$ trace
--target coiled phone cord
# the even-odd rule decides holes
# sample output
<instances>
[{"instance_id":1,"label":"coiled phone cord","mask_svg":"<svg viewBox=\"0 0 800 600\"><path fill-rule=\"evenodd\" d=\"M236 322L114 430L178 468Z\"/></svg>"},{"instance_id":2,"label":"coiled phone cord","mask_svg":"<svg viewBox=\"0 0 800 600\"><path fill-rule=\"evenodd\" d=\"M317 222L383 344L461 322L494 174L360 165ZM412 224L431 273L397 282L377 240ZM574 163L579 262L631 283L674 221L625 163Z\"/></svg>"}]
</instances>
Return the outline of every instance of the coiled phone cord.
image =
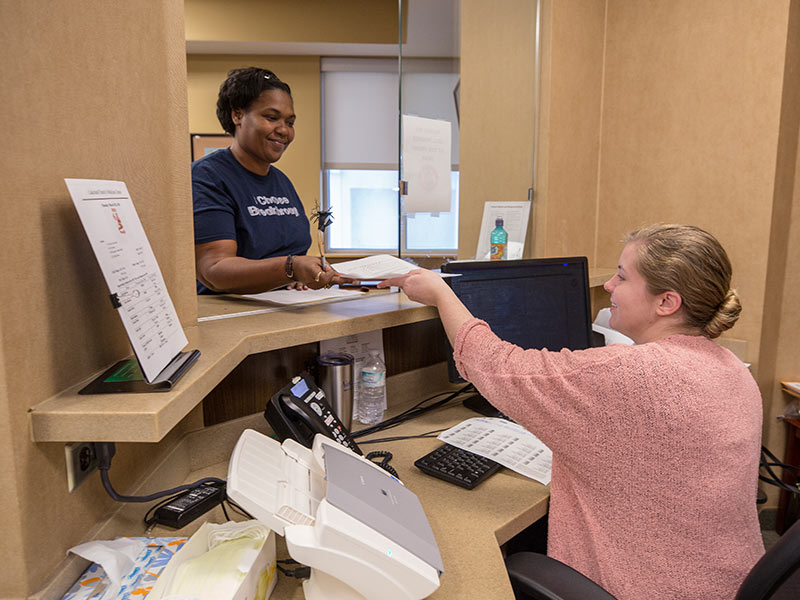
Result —
<instances>
[{"instance_id":1,"label":"coiled phone cord","mask_svg":"<svg viewBox=\"0 0 800 600\"><path fill-rule=\"evenodd\" d=\"M393 456L391 452L387 451L372 451L365 455L365 458L376 464L383 469L399 480L399 477L397 472L389 463ZM379 461L375 459L383 459Z\"/></svg>"}]
</instances>

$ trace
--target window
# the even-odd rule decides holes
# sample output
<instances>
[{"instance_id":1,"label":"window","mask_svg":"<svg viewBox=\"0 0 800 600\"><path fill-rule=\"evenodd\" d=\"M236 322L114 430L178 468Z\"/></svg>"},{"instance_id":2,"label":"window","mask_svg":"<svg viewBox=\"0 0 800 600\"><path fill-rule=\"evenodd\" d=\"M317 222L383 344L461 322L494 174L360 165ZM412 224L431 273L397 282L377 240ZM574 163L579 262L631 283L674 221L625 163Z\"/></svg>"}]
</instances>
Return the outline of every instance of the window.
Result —
<instances>
[{"instance_id":1,"label":"window","mask_svg":"<svg viewBox=\"0 0 800 600\"><path fill-rule=\"evenodd\" d=\"M403 253L454 253L458 246L458 126L454 97L458 76L452 60L404 60L403 89L403 113L450 121L452 130L451 208L449 212L402 214L402 229L398 232L398 173L399 115L397 62L392 59L324 59L322 64L323 78L323 203L332 210L334 219L327 231L326 245L330 252L359 253L397 251L399 235Z\"/></svg>"}]
</instances>

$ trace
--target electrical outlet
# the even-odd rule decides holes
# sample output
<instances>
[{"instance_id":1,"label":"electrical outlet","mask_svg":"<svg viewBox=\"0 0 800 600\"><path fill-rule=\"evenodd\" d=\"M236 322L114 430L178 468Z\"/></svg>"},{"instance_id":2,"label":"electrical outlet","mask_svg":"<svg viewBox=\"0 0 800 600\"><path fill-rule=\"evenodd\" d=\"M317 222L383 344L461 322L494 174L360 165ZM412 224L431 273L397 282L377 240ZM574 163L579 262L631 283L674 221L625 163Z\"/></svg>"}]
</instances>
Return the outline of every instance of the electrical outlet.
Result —
<instances>
[{"instance_id":1,"label":"electrical outlet","mask_svg":"<svg viewBox=\"0 0 800 600\"><path fill-rule=\"evenodd\" d=\"M65 452L67 476L68 490L71 493L85 480L87 476L97 469L98 462L93 442L72 442L65 445Z\"/></svg>"}]
</instances>

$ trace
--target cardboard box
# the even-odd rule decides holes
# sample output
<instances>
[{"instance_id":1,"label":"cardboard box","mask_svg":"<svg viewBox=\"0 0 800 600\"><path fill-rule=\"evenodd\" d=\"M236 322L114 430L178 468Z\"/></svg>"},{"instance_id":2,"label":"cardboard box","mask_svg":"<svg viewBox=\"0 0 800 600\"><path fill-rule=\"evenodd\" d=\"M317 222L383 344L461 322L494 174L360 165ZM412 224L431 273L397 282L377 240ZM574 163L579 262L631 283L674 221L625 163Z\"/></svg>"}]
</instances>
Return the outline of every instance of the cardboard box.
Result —
<instances>
[{"instance_id":1,"label":"cardboard box","mask_svg":"<svg viewBox=\"0 0 800 600\"><path fill-rule=\"evenodd\" d=\"M235 592L227 598L217 597L213 600L264 600L270 596L277 582L276 563L275 533L255 520L236 524L242 526L246 524L259 525L269 531L268 537L259 550L250 552L238 563L238 570L242 573L247 573ZM169 562L151 591L146 600L162 600L166 595L181 566L190 560L201 556L209 551L209 537L217 526L205 523L199 529Z\"/></svg>"}]
</instances>

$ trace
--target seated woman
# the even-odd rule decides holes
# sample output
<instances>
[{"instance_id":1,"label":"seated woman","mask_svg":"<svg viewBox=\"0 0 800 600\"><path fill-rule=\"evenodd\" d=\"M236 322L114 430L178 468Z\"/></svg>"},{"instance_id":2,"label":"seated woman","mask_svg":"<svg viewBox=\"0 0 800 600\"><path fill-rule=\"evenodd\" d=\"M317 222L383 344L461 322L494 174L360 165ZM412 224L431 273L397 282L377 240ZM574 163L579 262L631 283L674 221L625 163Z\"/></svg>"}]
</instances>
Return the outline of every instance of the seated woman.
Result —
<instances>
[{"instance_id":1,"label":"seated woman","mask_svg":"<svg viewBox=\"0 0 800 600\"><path fill-rule=\"evenodd\" d=\"M712 341L737 321L741 308L736 292L730 289L731 267L726 253L713 235L691 226L658 225L629 234L615 275L604 286L611 296L611 326L635 340L635 346L615 345L578 351L523 350L496 337L484 322L476 320L437 274L420 270L379 284L401 286L410 299L437 307L460 371L492 404L538 436L553 451L548 554L586 575L621 600L731 600L744 577L764 552L756 506L762 413L761 393L745 365L727 350Z\"/></svg>"},{"instance_id":2,"label":"seated woman","mask_svg":"<svg viewBox=\"0 0 800 600\"><path fill-rule=\"evenodd\" d=\"M306 256L311 243L310 226L302 204L290 180L274 166L294 138L295 115L290 87L270 71L254 67L231 70L220 88L217 104L217 116L224 130L234 137L230 148L216 151L194 162L192 166L196 269L199 293L227 292L240 293L257 293L285 286L319 288L343 281L320 257Z\"/></svg>"}]
</instances>

